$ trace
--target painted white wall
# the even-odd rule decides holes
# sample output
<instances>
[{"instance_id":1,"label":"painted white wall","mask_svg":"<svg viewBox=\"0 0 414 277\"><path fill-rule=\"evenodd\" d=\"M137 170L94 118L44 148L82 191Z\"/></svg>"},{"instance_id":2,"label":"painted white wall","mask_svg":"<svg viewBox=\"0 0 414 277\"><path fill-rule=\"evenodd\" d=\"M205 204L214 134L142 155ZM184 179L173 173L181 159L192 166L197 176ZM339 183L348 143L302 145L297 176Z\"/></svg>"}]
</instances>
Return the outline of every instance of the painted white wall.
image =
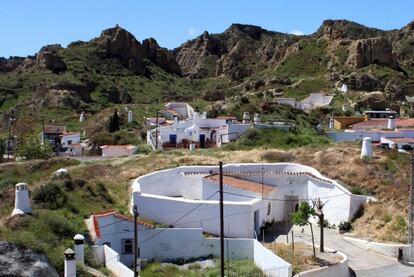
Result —
<instances>
[{"instance_id":1,"label":"painted white wall","mask_svg":"<svg viewBox=\"0 0 414 277\"><path fill-rule=\"evenodd\" d=\"M71 141L71 144L76 144L80 143L80 133L76 133L68 135L63 135L61 138L61 143L62 147L67 147L69 146L68 142Z\"/></svg>"},{"instance_id":2,"label":"painted white wall","mask_svg":"<svg viewBox=\"0 0 414 277\"><path fill-rule=\"evenodd\" d=\"M282 163L272 164L267 163L263 164L228 164L224 166L224 171L238 177L257 182L261 182L262 176L261 172L263 166L263 183L277 186L276 194L269 197L268 202L253 198L249 201L241 201L237 198L231 198L224 202L225 221L234 226L240 226L228 232L231 237L254 237L253 215L255 210L260 210L260 219L262 223L273 218L277 221L283 220L287 201L283 201L286 196L295 195L301 200L315 199L319 197L323 200L328 200L325 217L331 224L335 224L352 219L358 209L367 201L367 197L353 195L345 188L335 181L322 176L316 169L304 165L289 163ZM214 166L190 166L170 169L156 172L145 175L136 179L133 185L132 203L137 205L142 215L155 221L170 225L184 215L185 217L176 223L176 227L202 227L205 231L215 234L219 234L218 219L219 209L217 200L202 201L197 199L204 199L216 189L207 187L203 198L201 187L202 178L212 171L217 174L218 168ZM272 208L271 216L267 216L267 205L270 201ZM168 197L182 194L185 198ZM240 172L250 172L252 175L245 175ZM266 172L272 172L276 175L266 175ZM198 208L186 216L186 212ZM192 172L199 174L193 175L185 175ZM194 191L191 195L189 191Z\"/></svg>"},{"instance_id":3,"label":"painted white wall","mask_svg":"<svg viewBox=\"0 0 414 277\"><path fill-rule=\"evenodd\" d=\"M179 228L157 229L147 229L139 231L140 251L140 259L154 260L163 262L174 261L178 259L182 259L186 260L211 256L220 256L220 238L204 238L201 228L193 228ZM291 265L267 249L257 241L253 239L230 239L226 238L224 243L225 247L225 256L231 259L253 259L256 265L264 271L271 270L279 275L268 275L271 276L291 276L292 269ZM101 251L103 253L97 253L98 257L103 256L105 261L106 267L119 276L130 276L130 271L121 263L123 254L120 254L111 247L105 245L100 248L95 248L97 252ZM111 245L115 245L118 238L111 238ZM156 234L156 238L147 240Z\"/></svg>"},{"instance_id":4,"label":"painted white wall","mask_svg":"<svg viewBox=\"0 0 414 277\"><path fill-rule=\"evenodd\" d=\"M254 256L253 258L256 265L263 270L268 272L267 276L269 277L288 276L292 276L292 265L288 263L281 258L276 255L256 240L253 241L254 252Z\"/></svg>"},{"instance_id":5,"label":"painted white wall","mask_svg":"<svg viewBox=\"0 0 414 277\"><path fill-rule=\"evenodd\" d=\"M106 245L104 245L104 249L105 265L111 272L115 274L115 276L122 277L132 277L134 276L134 272L123 264L119 259L120 255L110 247Z\"/></svg>"},{"instance_id":6,"label":"painted white wall","mask_svg":"<svg viewBox=\"0 0 414 277\"><path fill-rule=\"evenodd\" d=\"M401 129L396 131L382 131L366 130L368 131L360 130L347 130L343 132L337 131L332 131L326 132L329 138L337 142L342 141L354 141L361 140L365 137L370 137L373 142L380 141L381 137L388 138L402 138L400 137L409 138L414 138L414 129Z\"/></svg>"}]
</instances>

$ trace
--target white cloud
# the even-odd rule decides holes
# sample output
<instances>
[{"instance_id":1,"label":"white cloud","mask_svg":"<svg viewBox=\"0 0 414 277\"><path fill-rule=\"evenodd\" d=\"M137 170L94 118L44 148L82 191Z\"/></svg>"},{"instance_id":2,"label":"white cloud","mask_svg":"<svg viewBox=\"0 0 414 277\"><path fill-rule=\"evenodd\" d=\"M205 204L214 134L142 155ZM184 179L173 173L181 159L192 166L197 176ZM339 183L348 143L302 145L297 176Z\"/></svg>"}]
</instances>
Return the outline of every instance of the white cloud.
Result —
<instances>
[{"instance_id":1,"label":"white cloud","mask_svg":"<svg viewBox=\"0 0 414 277\"><path fill-rule=\"evenodd\" d=\"M189 36L193 36L196 35L197 31L198 30L194 27L190 27L187 32Z\"/></svg>"},{"instance_id":2,"label":"white cloud","mask_svg":"<svg viewBox=\"0 0 414 277\"><path fill-rule=\"evenodd\" d=\"M289 33L295 35L300 36L304 35L304 32L300 30L293 30Z\"/></svg>"}]
</instances>

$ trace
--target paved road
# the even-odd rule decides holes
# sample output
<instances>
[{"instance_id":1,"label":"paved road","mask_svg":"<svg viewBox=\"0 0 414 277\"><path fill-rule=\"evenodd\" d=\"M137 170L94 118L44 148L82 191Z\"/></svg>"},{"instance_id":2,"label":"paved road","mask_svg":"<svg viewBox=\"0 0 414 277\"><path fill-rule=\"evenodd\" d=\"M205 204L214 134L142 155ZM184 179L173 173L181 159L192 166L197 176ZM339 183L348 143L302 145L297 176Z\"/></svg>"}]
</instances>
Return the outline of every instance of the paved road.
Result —
<instances>
[{"instance_id":1,"label":"paved road","mask_svg":"<svg viewBox=\"0 0 414 277\"><path fill-rule=\"evenodd\" d=\"M414 267L400 264L397 259L378 254L371 251L366 251L358 247L343 239L343 236L339 235L336 230L329 230L325 229L325 246L333 250L337 250L345 253L348 257L348 262L349 266L355 273L359 277L401 277L414 276ZM296 240L302 240L307 242L311 242L311 237L309 227L304 227L304 233L301 233L302 228L295 226L293 229ZM314 227L315 239L315 244L319 246L319 229ZM276 241L286 242L286 237L280 235Z\"/></svg>"}]
</instances>

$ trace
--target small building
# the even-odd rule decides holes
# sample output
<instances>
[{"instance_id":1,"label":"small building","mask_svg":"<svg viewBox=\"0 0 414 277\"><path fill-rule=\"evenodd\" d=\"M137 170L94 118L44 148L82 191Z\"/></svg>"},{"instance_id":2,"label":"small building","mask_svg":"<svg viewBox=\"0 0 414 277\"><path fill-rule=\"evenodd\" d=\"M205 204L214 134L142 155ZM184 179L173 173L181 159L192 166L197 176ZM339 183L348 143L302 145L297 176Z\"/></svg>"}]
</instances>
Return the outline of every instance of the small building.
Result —
<instances>
[{"instance_id":1,"label":"small building","mask_svg":"<svg viewBox=\"0 0 414 277\"><path fill-rule=\"evenodd\" d=\"M345 129L349 127L351 125L356 123L361 122L366 120L365 117L358 117L338 116L334 116L334 128L338 130Z\"/></svg>"},{"instance_id":2,"label":"small building","mask_svg":"<svg viewBox=\"0 0 414 277\"><path fill-rule=\"evenodd\" d=\"M64 152L65 151L68 150L69 146L73 144L79 144L81 140L80 137L80 133L78 132L66 132L60 135L60 146Z\"/></svg>"},{"instance_id":3,"label":"small building","mask_svg":"<svg viewBox=\"0 0 414 277\"><path fill-rule=\"evenodd\" d=\"M137 151L137 147L129 144L130 145L104 145L100 147L102 151L102 156L107 157L112 157L129 156L134 155Z\"/></svg>"},{"instance_id":4,"label":"small building","mask_svg":"<svg viewBox=\"0 0 414 277\"><path fill-rule=\"evenodd\" d=\"M166 117L166 118L171 120L177 117L181 119L185 119L191 117L194 111L194 110L188 103L182 102L170 102L165 105L163 110L159 112Z\"/></svg>"},{"instance_id":5,"label":"small building","mask_svg":"<svg viewBox=\"0 0 414 277\"><path fill-rule=\"evenodd\" d=\"M398 112L389 110L384 110L386 111L365 111L364 113L366 120L383 118L381 119L387 119L391 116L393 116L395 118L399 117L398 116Z\"/></svg>"},{"instance_id":6,"label":"small building","mask_svg":"<svg viewBox=\"0 0 414 277\"><path fill-rule=\"evenodd\" d=\"M45 125L40 135L41 135L41 141L47 142L51 144L52 146L56 147L59 145L60 141L60 136L65 133L66 133L66 128L65 126L51 125Z\"/></svg>"},{"instance_id":7,"label":"small building","mask_svg":"<svg viewBox=\"0 0 414 277\"><path fill-rule=\"evenodd\" d=\"M303 109L310 109L327 106L330 104L333 98L333 95L327 95L324 93L311 93L308 97L300 101L300 105L301 104Z\"/></svg>"}]
</instances>

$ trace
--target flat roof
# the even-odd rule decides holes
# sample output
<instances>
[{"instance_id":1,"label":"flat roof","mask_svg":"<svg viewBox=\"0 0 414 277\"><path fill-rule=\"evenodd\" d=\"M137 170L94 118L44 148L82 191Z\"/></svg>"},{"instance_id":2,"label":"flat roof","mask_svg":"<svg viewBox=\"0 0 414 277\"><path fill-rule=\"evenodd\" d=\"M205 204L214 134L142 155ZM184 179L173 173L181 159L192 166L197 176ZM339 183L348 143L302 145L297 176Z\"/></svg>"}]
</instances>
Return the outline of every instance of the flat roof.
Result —
<instances>
[{"instance_id":1,"label":"flat roof","mask_svg":"<svg viewBox=\"0 0 414 277\"><path fill-rule=\"evenodd\" d=\"M264 193L262 194L266 195L274 191L277 187L269 185L259 183L235 177L227 176L223 175L223 185L229 186L238 189L256 193L259 194ZM212 174L214 175L209 175L204 177L206 180L214 183L219 184L220 180L219 179L219 174Z\"/></svg>"}]
</instances>

